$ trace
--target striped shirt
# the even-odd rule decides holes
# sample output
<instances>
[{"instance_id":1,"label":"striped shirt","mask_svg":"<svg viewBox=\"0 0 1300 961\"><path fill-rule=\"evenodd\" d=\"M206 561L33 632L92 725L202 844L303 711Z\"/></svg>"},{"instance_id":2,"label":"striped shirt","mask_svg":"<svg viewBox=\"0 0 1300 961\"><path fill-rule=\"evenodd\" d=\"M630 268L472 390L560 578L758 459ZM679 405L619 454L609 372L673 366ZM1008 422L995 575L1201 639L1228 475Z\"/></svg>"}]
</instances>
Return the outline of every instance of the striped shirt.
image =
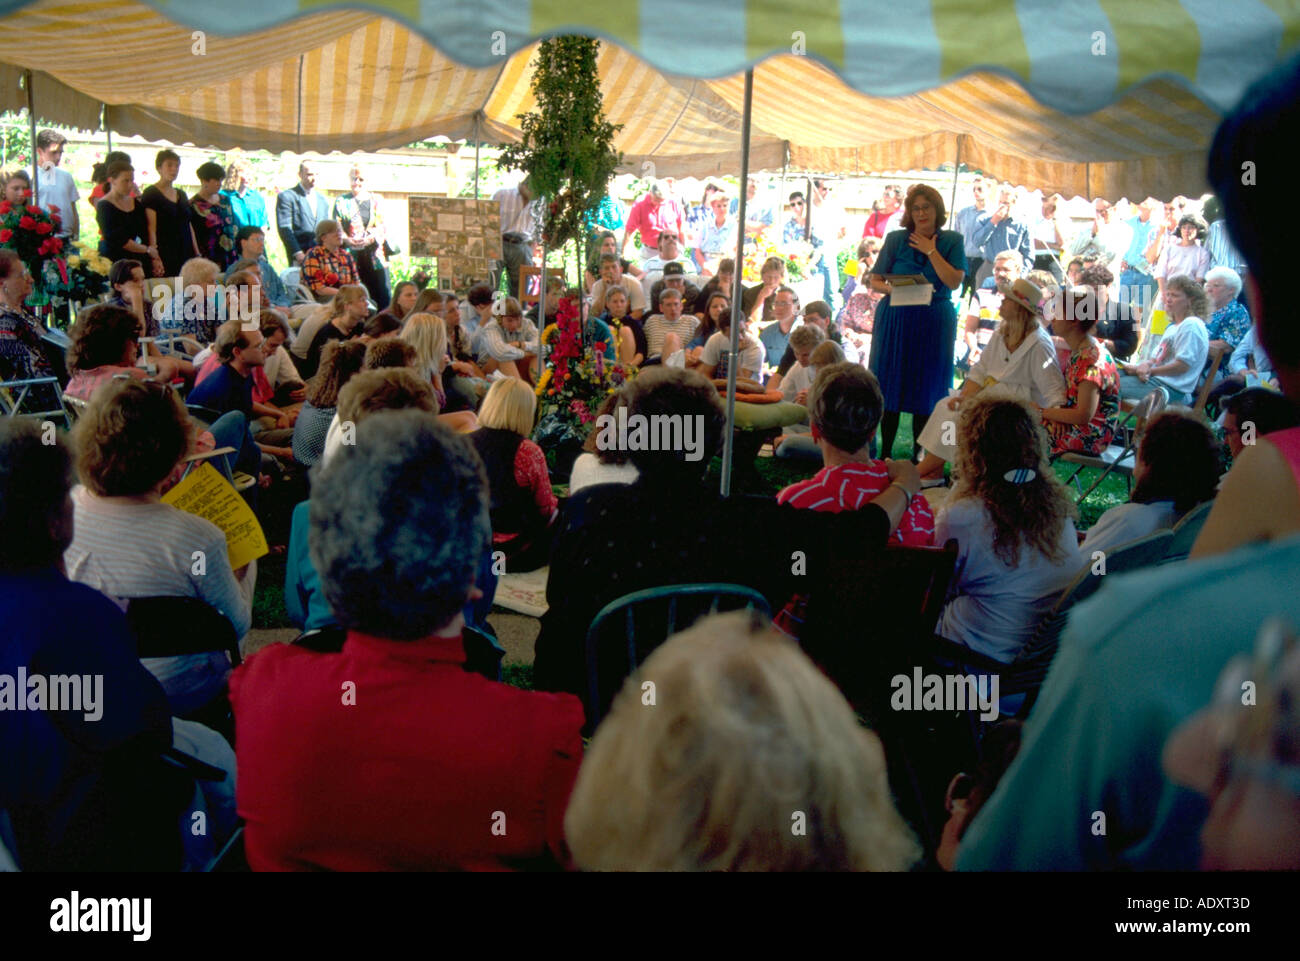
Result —
<instances>
[{"instance_id":1,"label":"striped shirt","mask_svg":"<svg viewBox=\"0 0 1300 961\"><path fill-rule=\"evenodd\" d=\"M74 539L63 556L68 577L102 592L123 607L130 598L164 596L193 597L205 601L227 617L241 639L251 627L251 604L230 566L225 535L211 522L162 503L123 504L108 502L79 485L71 492L74 509ZM145 667L156 676L170 697L193 695L202 703L202 692L220 685L231 665L223 653L141 659Z\"/></svg>"},{"instance_id":2,"label":"striped shirt","mask_svg":"<svg viewBox=\"0 0 1300 961\"><path fill-rule=\"evenodd\" d=\"M518 360L528 354L535 354L538 349L539 336L536 326L525 316L520 321L518 329L513 333L505 330L496 318L480 329L478 341L480 359L493 359L501 363Z\"/></svg>"},{"instance_id":3,"label":"striped shirt","mask_svg":"<svg viewBox=\"0 0 1300 961\"><path fill-rule=\"evenodd\" d=\"M699 322L693 314L683 314L677 321L669 321L663 314L655 314L645 322L644 327L649 356L661 355L666 334L671 332L677 334L683 347L692 339Z\"/></svg>"},{"instance_id":4,"label":"striped shirt","mask_svg":"<svg viewBox=\"0 0 1300 961\"><path fill-rule=\"evenodd\" d=\"M859 509L885 490L891 483L884 461L877 460L866 463L850 463L822 469L810 479L787 486L776 495L779 504L789 504L795 508L834 513ZM913 498L899 525L890 538L890 543L910 546L931 546L934 540L935 522L933 514L925 497L918 496Z\"/></svg>"}]
</instances>

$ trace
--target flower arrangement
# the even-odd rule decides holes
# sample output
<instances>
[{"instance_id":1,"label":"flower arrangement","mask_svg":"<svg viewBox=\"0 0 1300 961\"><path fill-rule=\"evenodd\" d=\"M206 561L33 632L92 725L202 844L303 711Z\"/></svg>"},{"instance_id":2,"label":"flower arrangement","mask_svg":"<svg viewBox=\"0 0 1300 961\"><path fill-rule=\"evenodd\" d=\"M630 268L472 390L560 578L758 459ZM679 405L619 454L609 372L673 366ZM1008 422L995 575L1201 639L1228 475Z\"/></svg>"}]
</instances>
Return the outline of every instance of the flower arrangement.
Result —
<instances>
[{"instance_id":1,"label":"flower arrangement","mask_svg":"<svg viewBox=\"0 0 1300 961\"><path fill-rule=\"evenodd\" d=\"M33 204L14 204L6 200L0 202L0 245L13 250L24 262L39 284L45 275L44 266L47 261L53 260L60 275L67 273L60 255L65 241L55 236L61 221L56 209L52 214Z\"/></svg>"},{"instance_id":2,"label":"flower arrangement","mask_svg":"<svg viewBox=\"0 0 1300 961\"><path fill-rule=\"evenodd\" d=\"M750 243L746 243L744 261L744 278L746 283L755 284L761 282L761 270L764 263L771 257L781 258L786 263L787 281L794 282L806 279L810 274L809 264L812 256L813 248L810 242L803 240L796 240L778 243L765 230Z\"/></svg>"},{"instance_id":3,"label":"flower arrangement","mask_svg":"<svg viewBox=\"0 0 1300 961\"><path fill-rule=\"evenodd\" d=\"M536 386L541 416L533 438L545 448L583 443L595 420L597 410L604 399L635 376L635 368L608 361L605 355L607 344L603 341L585 343L582 334L583 322L578 304L569 298L561 298L555 322L546 327L541 336L541 343L551 345L546 367L543 371Z\"/></svg>"},{"instance_id":4,"label":"flower arrangement","mask_svg":"<svg viewBox=\"0 0 1300 961\"><path fill-rule=\"evenodd\" d=\"M66 281L47 288L51 293L50 301L56 308L68 303L87 303L100 297L108 288L108 277L111 267L111 260L93 251L81 251L73 244L72 251L66 258ZM50 266L47 261L46 269L48 274Z\"/></svg>"},{"instance_id":5,"label":"flower arrangement","mask_svg":"<svg viewBox=\"0 0 1300 961\"><path fill-rule=\"evenodd\" d=\"M334 272L329 272L325 274L324 281L325 286L333 287L337 288L340 283L340 278L338 274Z\"/></svg>"}]
</instances>

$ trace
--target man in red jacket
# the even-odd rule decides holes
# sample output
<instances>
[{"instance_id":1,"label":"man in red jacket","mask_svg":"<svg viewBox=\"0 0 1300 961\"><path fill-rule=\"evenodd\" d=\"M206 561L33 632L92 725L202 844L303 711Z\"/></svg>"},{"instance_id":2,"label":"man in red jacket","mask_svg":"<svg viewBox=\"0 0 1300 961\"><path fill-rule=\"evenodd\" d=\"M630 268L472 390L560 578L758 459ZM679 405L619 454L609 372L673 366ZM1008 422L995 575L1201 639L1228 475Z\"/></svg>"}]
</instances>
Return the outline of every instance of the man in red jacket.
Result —
<instances>
[{"instance_id":1,"label":"man in red jacket","mask_svg":"<svg viewBox=\"0 0 1300 961\"><path fill-rule=\"evenodd\" d=\"M256 654L231 677L231 694L238 730L238 811L246 820L247 860L255 870L503 869L567 864L562 819L581 758L583 710L576 696L525 692L465 671L462 609L477 592L473 578L490 540L486 487L480 462L470 447L426 413L403 411L373 415L357 425L355 444L345 446L313 486L310 514L310 556L331 607L348 633L341 653L318 653L294 645L274 645Z\"/></svg>"}]
</instances>

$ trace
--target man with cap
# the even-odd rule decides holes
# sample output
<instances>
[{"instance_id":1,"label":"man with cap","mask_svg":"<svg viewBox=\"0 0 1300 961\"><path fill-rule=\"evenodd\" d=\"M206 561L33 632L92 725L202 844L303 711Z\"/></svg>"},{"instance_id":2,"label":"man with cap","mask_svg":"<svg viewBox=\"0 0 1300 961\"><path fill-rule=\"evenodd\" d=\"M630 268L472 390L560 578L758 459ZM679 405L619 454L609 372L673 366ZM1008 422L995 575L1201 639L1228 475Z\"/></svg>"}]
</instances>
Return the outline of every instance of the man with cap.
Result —
<instances>
[{"instance_id":1,"label":"man with cap","mask_svg":"<svg viewBox=\"0 0 1300 961\"><path fill-rule=\"evenodd\" d=\"M670 228L665 228L658 234L656 254L641 263L644 273L640 279L646 298L650 297L655 282L661 279L668 264L676 262L682 266L684 274L693 275L694 265L681 249L680 235Z\"/></svg>"},{"instance_id":2,"label":"man with cap","mask_svg":"<svg viewBox=\"0 0 1300 961\"><path fill-rule=\"evenodd\" d=\"M697 285L688 281L686 271L680 261L671 261L665 265L661 278L652 285L649 300L651 314L658 313L660 295L664 289L674 289L682 293L684 305L694 304L699 295L699 290Z\"/></svg>"}]
</instances>

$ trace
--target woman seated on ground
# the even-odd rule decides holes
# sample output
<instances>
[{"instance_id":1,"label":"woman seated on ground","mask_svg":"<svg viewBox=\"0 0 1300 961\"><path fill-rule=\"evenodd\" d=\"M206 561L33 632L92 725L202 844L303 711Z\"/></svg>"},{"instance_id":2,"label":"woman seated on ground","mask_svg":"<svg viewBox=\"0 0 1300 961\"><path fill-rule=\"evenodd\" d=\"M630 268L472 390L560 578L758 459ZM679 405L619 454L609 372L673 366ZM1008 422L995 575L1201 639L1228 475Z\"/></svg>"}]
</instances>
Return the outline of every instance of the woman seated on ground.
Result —
<instances>
[{"instance_id":1,"label":"woman seated on ground","mask_svg":"<svg viewBox=\"0 0 1300 961\"><path fill-rule=\"evenodd\" d=\"M458 302L455 296L444 298L444 310L443 317L446 330L448 363L443 371L444 386L449 412L476 410L487 390L488 386L483 370L477 365L471 337L464 327Z\"/></svg>"},{"instance_id":2,"label":"woman seated on ground","mask_svg":"<svg viewBox=\"0 0 1300 961\"><path fill-rule=\"evenodd\" d=\"M710 295L703 313L698 315L700 322L693 337L686 345L688 367L698 365L705 346L714 333L720 331L720 318L725 314L730 314L730 302L727 294L720 291L716 291Z\"/></svg>"},{"instance_id":3,"label":"woman seated on ground","mask_svg":"<svg viewBox=\"0 0 1300 961\"><path fill-rule=\"evenodd\" d=\"M495 382L484 399L479 415L479 428L468 436L485 465L489 483L494 550L505 551L507 572L514 573L536 570L547 563L554 522L558 514L557 500L551 486L545 456L539 446L528 439L534 426L536 398L532 390L519 379L509 378Z\"/></svg>"},{"instance_id":4,"label":"woman seated on ground","mask_svg":"<svg viewBox=\"0 0 1300 961\"><path fill-rule=\"evenodd\" d=\"M958 540L957 570L936 633L997 661L1011 662L1032 636L1040 620L1082 566L1074 522L1076 507L1048 461L1048 439L1035 411L1023 400L990 391L966 400L958 435L957 479L950 497L936 519L935 544Z\"/></svg>"},{"instance_id":5,"label":"woman seated on ground","mask_svg":"<svg viewBox=\"0 0 1300 961\"><path fill-rule=\"evenodd\" d=\"M605 312L599 316L615 334L618 344L618 361L625 365L638 366L644 361L646 354L645 334L640 322L629 315L630 302L626 292L620 287L610 288L605 297Z\"/></svg>"},{"instance_id":6,"label":"woman seated on ground","mask_svg":"<svg viewBox=\"0 0 1300 961\"><path fill-rule=\"evenodd\" d=\"M250 628L255 567L230 569L225 535L213 523L159 501L179 462L190 452L193 428L178 393L170 389L133 380L116 380L102 386L76 424L73 436L81 482L72 492L75 517L73 541L63 557L68 576L117 600L161 596L198 597L228 617L240 639ZM160 680L175 715L190 714L223 693L231 665L224 651L176 657L142 659L143 665Z\"/></svg>"},{"instance_id":7,"label":"woman seated on ground","mask_svg":"<svg viewBox=\"0 0 1300 961\"><path fill-rule=\"evenodd\" d=\"M321 354L326 344L332 341L345 340L359 335L369 310L365 288L359 285L348 285L341 288L328 305L305 320L289 353L294 357L300 375L307 381L314 376L319 366Z\"/></svg>"},{"instance_id":8,"label":"woman seated on ground","mask_svg":"<svg viewBox=\"0 0 1300 961\"><path fill-rule=\"evenodd\" d=\"M70 397L88 401L99 386L118 375L140 380L170 381L179 375L180 361L170 357L150 358L156 366L156 375L137 365L139 354L139 322L135 315L119 307L100 305L82 311L69 333L70 343L67 354L68 370L71 376L63 392Z\"/></svg>"},{"instance_id":9,"label":"woman seated on ground","mask_svg":"<svg viewBox=\"0 0 1300 961\"><path fill-rule=\"evenodd\" d=\"M727 353L730 348L730 336L732 317L730 310L721 313L716 319L718 330L713 333L705 344L699 356L698 370L708 379L725 380L728 376L728 362ZM739 367L737 373L737 379L745 379L761 384L765 353L762 342L749 334L748 318L741 314L738 342Z\"/></svg>"},{"instance_id":10,"label":"woman seated on ground","mask_svg":"<svg viewBox=\"0 0 1300 961\"><path fill-rule=\"evenodd\" d=\"M821 340L808 356L807 366L801 370L798 361L781 384L783 394L788 386L792 392L784 398L807 408L812 386L821 370L847 361L840 345L832 341ZM819 463L822 459L822 448L812 436L810 425L796 424L784 427L782 433L773 441L775 456L782 458L805 457ZM818 330L810 325L796 329L794 333L809 329Z\"/></svg>"},{"instance_id":11,"label":"woman seated on ground","mask_svg":"<svg viewBox=\"0 0 1300 961\"><path fill-rule=\"evenodd\" d=\"M601 442L602 434L594 429L588 436L583 446L584 452L577 457L571 471L569 481L569 496L584 488L606 483L630 484L634 482L638 475L637 467L629 461L626 451L616 445L608 447ZM618 408L627 406L626 392L620 391L607 396L596 412L597 422L604 414L616 418Z\"/></svg>"},{"instance_id":12,"label":"woman seated on ground","mask_svg":"<svg viewBox=\"0 0 1300 961\"><path fill-rule=\"evenodd\" d=\"M387 410L416 409L436 414L437 408L433 388L413 371L399 368L367 369L353 376L338 394L338 417L355 425L371 414ZM291 622L302 631L313 631L337 624L337 619L323 594L319 577L310 559L308 538L310 499L294 507L286 556L287 561L284 592L285 607ZM387 338L398 356L411 348L396 339ZM372 358L367 351L367 363Z\"/></svg>"},{"instance_id":13,"label":"woman seated on ground","mask_svg":"<svg viewBox=\"0 0 1300 961\"><path fill-rule=\"evenodd\" d=\"M400 337L415 349L416 355L415 369L419 375L429 380L434 390L441 410L446 400L446 393L444 389L444 374L450 364L447 329L442 318L431 313L417 312L408 317ZM467 432L475 429L477 422L472 410L462 410L439 415L439 419L447 426L458 432Z\"/></svg>"},{"instance_id":14,"label":"woman seated on ground","mask_svg":"<svg viewBox=\"0 0 1300 961\"><path fill-rule=\"evenodd\" d=\"M1095 551L1108 551L1117 546L1172 526L1195 506L1214 498L1220 478L1220 444L1201 420L1176 411L1166 411L1147 424L1138 450L1134 471L1134 486L1128 503L1108 509L1087 532L1081 548L1086 560Z\"/></svg>"},{"instance_id":15,"label":"woman seated on ground","mask_svg":"<svg viewBox=\"0 0 1300 961\"><path fill-rule=\"evenodd\" d=\"M519 301L511 296L495 300L492 307L493 316L491 321L481 329L478 343L480 366L489 375L498 369L505 375L533 384L537 359L539 335L536 326L524 316Z\"/></svg>"},{"instance_id":16,"label":"woman seated on ground","mask_svg":"<svg viewBox=\"0 0 1300 961\"><path fill-rule=\"evenodd\" d=\"M956 426L953 412L961 410L984 388L996 385L1007 395L1027 400L1040 407L1056 407L1066 402L1066 386L1051 337L1042 327L1041 315L1046 296L1042 288L1020 278L1003 297L999 312L1002 320L976 362L972 366L959 392L939 402L917 441L927 453L917 466L922 476L928 479L942 478L945 464L956 457Z\"/></svg>"},{"instance_id":17,"label":"woman seated on ground","mask_svg":"<svg viewBox=\"0 0 1300 961\"><path fill-rule=\"evenodd\" d=\"M414 311L415 305L421 291L414 281L400 281L393 287L389 306L375 315L377 317L387 317L397 322L399 330L402 321Z\"/></svg>"},{"instance_id":18,"label":"woman seated on ground","mask_svg":"<svg viewBox=\"0 0 1300 961\"><path fill-rule=\"evenodd\" d=\"M1091 334L1100 313L1095 294L1090 291L1070 290L1063 297L1060 309L1052 319L1053 330L1071 350L1065 372L1066 396L1063 404L1042 408L1041 414L1051 440L1053 454L1071 451L1098 456L1107 448L1114 436L1113 419L1119 411L1119 377L1117 368L1107 349Z\"/></svg>"},{"instance_id":19,"label":"woman seated on ground","mask_svg":"<svg viewBox=\"0 0 1300 961\"><path fill-rule=\"evenodd\" d=\"M322 457L329 428L335 417L339 393L348 380L361 370L367 353L367 346L359 341L328 343L322 352L320 368L315 377L308 382L303 406L294 425L292 448L295 461L307 467L313 467Z\"/></svg>"},{"instance_id":20,"label":"woman seated on ground","mask_svg":"<svg viewBox=\"0 0 1300 961\"><path fill-rule=\"evenodd\" d=\"M747 611L712 616L666 641L641 665L636 682L625 685L594 737L577 778L565 815L565 834L577 865L586 870L715 871L905 871L920 858L921 850L893 804L880 740L858 722L845 699L794 643L775 632L766 620ZM641 680L678 693L650 711L641 705ZM806 814L809 836L791 836L791 810Z\"/></svg>"}]
</instances>

